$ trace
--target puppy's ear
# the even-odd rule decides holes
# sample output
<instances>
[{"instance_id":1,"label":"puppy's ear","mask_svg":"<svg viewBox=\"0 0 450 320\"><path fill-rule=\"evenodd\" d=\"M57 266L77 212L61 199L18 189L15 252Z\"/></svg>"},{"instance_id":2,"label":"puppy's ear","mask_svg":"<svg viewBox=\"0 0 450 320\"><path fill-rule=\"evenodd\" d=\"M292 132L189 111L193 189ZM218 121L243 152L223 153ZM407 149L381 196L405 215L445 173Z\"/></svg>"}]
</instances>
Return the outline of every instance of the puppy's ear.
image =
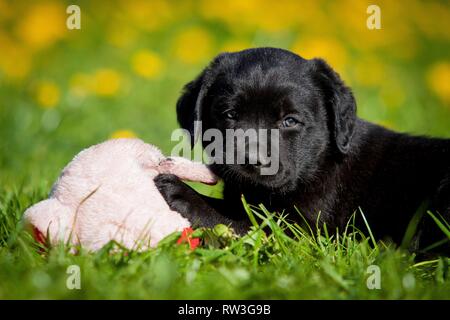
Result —
<instances>
[{"instance_id":1,"label":"puppy's ear","mask_svg":"<svg viewBox=\"0 0 450 320\"><path fill-rule=\"evenodd\" d=\"M314 59L312 60L314 76L318 82L324 95L330 126L337 149L343 154L348 153L354 130L356 118L356 103L353 95L350 89L343 82L338 74L322 59Z\"/></svg>"},{"instance_id":2,"label":"puppy's ear","mask_svg":"<svg viewBox=\"0 0 450 320\"><path fill-rule=\"evenodd\" d=\"M213 82L215 77L215 71L223 59L228 56L228 53L222 53L215 57L208 67L194 80L185 85L181 97L178 99L176 108L177 112L177 119L181 127L188 130L191 136L191 146L193 147L198 138L194 133L201 134L194 125L198 122L202 120L202 111L203 101L209 88Z\"/></svg>"},{"instance_id":3,"label":"puppy's ear","mask_svg":"<svg viewBox=\"0 0 450 320\"><path fill-rule=\"evenodd\" d=\"M191 146L193 146L197 138L198 137L194 137L195 128L194 127L195 121L201 121L201 104L206 91L204 85L206 70L205 70L194 80L185 85L181 97L178 99L176 107L177 115L177 119L181 127L189 131L191 138Z\"/></svg>"}]
</instances>

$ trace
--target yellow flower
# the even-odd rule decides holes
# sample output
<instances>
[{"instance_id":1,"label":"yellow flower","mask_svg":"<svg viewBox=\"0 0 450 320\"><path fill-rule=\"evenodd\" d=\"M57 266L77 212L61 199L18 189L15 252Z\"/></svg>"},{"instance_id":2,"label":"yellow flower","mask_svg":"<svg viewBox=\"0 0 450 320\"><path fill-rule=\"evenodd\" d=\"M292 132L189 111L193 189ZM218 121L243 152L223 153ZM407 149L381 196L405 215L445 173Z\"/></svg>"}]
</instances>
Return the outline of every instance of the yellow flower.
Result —
<instances>
[{"instance_id":1,"label":"yellow flower","mask_svg":"<svg viewBox=\"0 0 450 320\"><path fill-rule=\"evenodd\" d=\"M182 32L175 38L174 45L174 52L176 57L183 62L187 64L195 64L207 59L211 56L213 49L213 40L211 35L207 31L197 27L192 27Z\"/></svg>"},{"instance_id":2,"label":"yellow flower","mask_svg":"<svg viewBox=\"0 0 450 320\"><path fill-rule=\"evenodd\" d=\"M220 1L202 0L199 5L200 12L206 19L217 19L223 21L230 27L235 29L239 28L242 29L253 25L252 13L254 15L258 7L258 0L245 0L247 1L237 0Z\"/></svg>"},{"instance_id":3,"label":"yellow flower","mask_svg":"<svg viewBox=\"0 0 450 320\"><path fill-rule=\"evenodd\" d=\"M137 136L133 131L125 129L120 129L122 130L118 130L112 133L110 137L111 139L128 138L136 138Z\"/></svg>"},{"instance_id":4,"label":"yellow flower","mask_svg":"<svg viewBox=\"0 0 450 320\"><path fill-rule=\"evenodd\" d=\"M121 4L123 10L130 20L130 23L148 31L156 30L172 20L173 18L174 11L179 4L173 5L169 0L154 0L150 1L146 0L133 0L135 1L124 0Z\"/></svg>"},{"instance_id":5,"label":"yellow flower","mask_svg":"<svg viewBox=\"0 0 450 320\"><path fill-rule=\"evenodd\" d=\"M163 67L163 63L160 57L155 53L148 50L141 50L134 54L131 61L132 67L135 73L143 77L148 78L154 78L160 75L162 71Z\"/></svg>"},{"instance_id":6,"label":"yellow flower","mask_svg":"<svg viewBox=\"0 0 450 320\"><path fill-rule=\"evenodd\" d=\"M55 83L48 81L43 81L38 83L36 87L36 94L35 98L40 107L47 109L53 108L58 104L60 97L60 92L58 88Z\"/></svg>"},{"instance_id":7,"label":"yellow flower","mask_svg":"<svg viewBox=\"0 0 450 320\"><path fill-rule=\"evenodd\" d=\"M303 9L302 5L303 3L297 0L279 0L275 1L271 0L263 0L265 1L258 0L255 5L257 9L252 13L249 14L255 19L255 25L263 30L270 32L278 32L288 30L299 23L299 14Z\"/></svg>"},{"instance_id":8,"label":"yellow flower","mask_svg":"<svg viewBox=\"0 0 450 320\"><path fill-rule=\"evenodd\" d=\"M428 71L426 76L428 85L433 92L441 99L448 104L450 103L450 62L444 61L436 64L431 67Z\"/></svg>"},{"instance_id":9,"label":"yellow flower","mask_svg":"<svg viewBox=\"0 0 450 320\"><path fill-rule=\"evenodd\" d=\"M111 69L99 69L94 73L92 81L92 91L97 94L101 96L113 96L119 91L121 83L121 78L120 74L116 71Z\"/></svg>"},{"instance_id":10,"label":"yellow flower","mask_svg":"<svg viewBox=\"0 0 450 320\"><path fill-rule=\"evenodd\" d=\"M325 59L330 65L332 67L341 73L343 71L347 60L347 53L345 49L340 42L331 38L312 38L310 39L300 40L296 41L292 47L292 51L298 54L304 58L310 59L316 57Z\"/></svg>"},{"instance_id":11,"label":"yellow flower","mask_svg":"<svg viewBox=\"0 0 450 320\"><path fill-rule=\"evenodd\" d=\"M56 2L41 2L31 6L21 19L17 27L17 32L20 38L28 45L33 48L40 49L48 46L65 36L67 32L67 28L65 24L66 20L66 12L64 6Z\"/></svg>"},{"instance_id":12,"label":"yellow flower","mask_svg":"<svg viewBox=\"0 0 450 320\"><path fill-rule=\"evenodd\" d=\"M442 40L446 40L450 39L450 34L448 31L450 28L450 9L447 3L435 1L418 1L416 2L411 2L408 8L408 15L420 31L428 37Z\"/></svg>"},{"instance_id":13,"label":"yellow flower","mask_svg":"<svg viewBox=\"0 0 450 320\"><path fill-rule=\"evenodd\" d=\"M11 39L9 35L0 30L0 70L4 75L7 78L11 80L18 80L22 79L27 76L31 68L32 58L30 52L22 47L17 45L13 39Z\"/></svg>"},{"instance_id":14,"label":"yellow flower","mask_svg":"<svg viewBox=\"0 0 450 320\"><path fill-rule=\"evenodd\" d=\"M215 19L225 22L230 29L237 33L242 33L242 30L252 30L259 29L270 32L277 32L284 31L298 25L305 8L308 16L310 11L308 9L312 6L307 2L301 2L297 0L279 0L275 1L271 0L229 0L225 1L203 0L199 5L200 12L206 19Z\"/></svg>"},{"instance_id":15,"label":"yellow flower","mask_svg":"<svg viewBox=\"0 0 450 320\"><path fill-rule=\"evenodd\" d=\"M14 12L13 7L11 2L0 0L0 21L9 19L9 18L13 16Z\"/></svg>"}]
</instances>

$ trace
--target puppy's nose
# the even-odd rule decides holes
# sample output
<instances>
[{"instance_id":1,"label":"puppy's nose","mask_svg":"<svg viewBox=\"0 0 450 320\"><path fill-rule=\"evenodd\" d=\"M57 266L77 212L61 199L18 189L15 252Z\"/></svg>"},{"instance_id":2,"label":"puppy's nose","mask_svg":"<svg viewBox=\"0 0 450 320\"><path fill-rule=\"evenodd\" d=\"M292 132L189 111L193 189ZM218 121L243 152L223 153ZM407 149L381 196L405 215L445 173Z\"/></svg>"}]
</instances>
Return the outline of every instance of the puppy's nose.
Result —
<instances>
[{"instance_id":1,"label":"puppy's nose","mask_svg":"<svg viewBox=\"0 0 450 320\"><path fill-rule=\"evenodd\" d=\"M257 162L255 165L255 167L261 168L264 167L270 167L271 162L269 158L265 157L258 157Z\"/></svg>"},{"instance_id":2,"label":"puppy's nose","mask_svg":"<svg viewBox=\"0 0 450 320\"><path fill-rule=\"evenodd\" d=\"M271 164L270 149L262 147L266 145L261 145L261 141L246 141L245 150L245 164L252 167L257 168L270 167Z\"/></svg>"}]
</instances>

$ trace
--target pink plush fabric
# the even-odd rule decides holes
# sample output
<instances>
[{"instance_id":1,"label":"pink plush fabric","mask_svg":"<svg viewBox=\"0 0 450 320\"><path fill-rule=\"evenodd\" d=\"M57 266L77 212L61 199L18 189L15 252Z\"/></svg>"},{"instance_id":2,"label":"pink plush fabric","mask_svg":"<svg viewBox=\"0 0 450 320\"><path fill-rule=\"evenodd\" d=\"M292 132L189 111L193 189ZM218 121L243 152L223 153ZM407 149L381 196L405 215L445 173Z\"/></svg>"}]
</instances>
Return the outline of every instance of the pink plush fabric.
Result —
<instances>
[{"instance_id":1,"label":"pink plush fabric","mask_svg":"<svg viewBox=\"0 0 450 320\"><path fill-rule=\"evenodd\" d=\"M79 244L91 251L96 251L113 239L129 249L142 250L155 246L162 238L175 231L179 231L190 226L190 222L178 213L170 209L153 182L154 177L160 173L173 173L183 179L211 184L216 183L216 178L204 165L177 157L165 158L159 149L138 139L114 139L91 147L79 153L64 169L52 189L49 198L38 203L26 210L24 217L26 225L31 226L42 242L42 236L53 245L61 241L77 245Z\"/></svg>"}]
</instances>

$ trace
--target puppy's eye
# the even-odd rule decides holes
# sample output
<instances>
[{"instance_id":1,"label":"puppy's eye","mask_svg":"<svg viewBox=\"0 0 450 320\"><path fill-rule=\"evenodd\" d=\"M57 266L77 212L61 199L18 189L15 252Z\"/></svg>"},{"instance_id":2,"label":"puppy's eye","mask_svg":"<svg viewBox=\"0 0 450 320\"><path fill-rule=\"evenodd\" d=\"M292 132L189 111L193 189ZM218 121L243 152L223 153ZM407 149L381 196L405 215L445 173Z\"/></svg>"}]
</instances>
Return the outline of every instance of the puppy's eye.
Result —
<instances>
[{"instance_id":1,"label":"puppy's eye","mask_svg":"<svg viewBox=\"0 0 450 320\"><path fill-rule=\"evenodd\" d=\"M226 118L231 119L236 119L237 117L237 112L233 110L227 110L223 112L223 116L224 114Z\"/></svg>"},{"instance_id":2,"label":"puppy's eye","mask_svg":"<svg viewBox=\"0 0 450 320\"><path fill-rule=\"evenodd\" d=\"M298 124L299 122L298 120L292 117L286 117L282 122L282 127L284 127L289 128L287 127L292 127Z\"/></svg>"}]
</instances>

